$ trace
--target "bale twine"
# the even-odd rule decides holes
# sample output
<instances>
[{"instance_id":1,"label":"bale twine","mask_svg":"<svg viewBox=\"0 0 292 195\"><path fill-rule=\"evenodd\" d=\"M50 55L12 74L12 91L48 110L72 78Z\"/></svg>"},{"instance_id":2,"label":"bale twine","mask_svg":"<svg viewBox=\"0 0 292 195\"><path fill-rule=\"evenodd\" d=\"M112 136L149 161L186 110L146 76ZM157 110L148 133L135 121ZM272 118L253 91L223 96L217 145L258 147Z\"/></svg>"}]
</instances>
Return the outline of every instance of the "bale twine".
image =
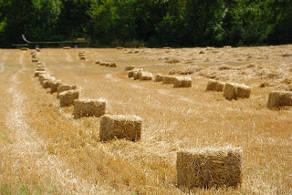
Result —
<instances>
[{"instance_id":1,"label":"bale twine","mask_svg":"<svg viewBox=\"0 0 292 195\"><path fill-rule=\"evenodd\" d=\"M40 74L46 74L46 71L38 71L38 70L34 72L34 77L39 77Z\"/></svg>"},{"instance_id":2,"label":"bale twine","mask_svg":"<svg viewBox=\"0 0 292 195\"><path fill-rule=\"evenodd\" d=\"M292 106L292 92L290 91L273 91L275 92L271 92L269 95L267 106L269 108L277 108L281 106Z\"/></svg>"},{"instance_id":3,"label":"bale twine","mask_svg":"<svg viewBox=\"0 0 292 195\"><path fill-rule=\"evenodd\" d=\"M141 71L139 74L139 80L152 80L153 76L151 72L145 71Z\"/></svg>"},{"instance_id":4,"label":"bale twine","mask_svg":"<svg viewBox=\"0 0 292 195\"><path fill-rule=\"evenodd\" d=\"M131 66L127 66L125 67L125 71L129 71L134 69L136 67L129 65Z\"/></svg>"},{"instance_id":5,"label":"bale twine","mask_svg":"<svg viewBox=\"0 0 292 195\"><path fill-rule=\"evenodd\" d=\"M206 91L216 91L220 92L223 91L225 84L226 83L222 82L216 80L210 79L208 82L206 89Z\"/></svg>"},{"instance_id":6,"label":"bale twine","mask_svg":"<svg viewBox=\"0 0 292 195\"><path fill-rule=\"evenodd\" d=\"M223 92L223 96L228 100L236 99L241 98L250 98L251 88L243 84L231 83L226 83Z\"/></svg>"},{"instance_id":7,"label":"bale twine","mask_svg":"<svg viewBox=\"0 0 292 195\"><path fill-rule=\"evenodd\" d=\"M192 79L189 77L176 77L174 85L174 88L188 88L192 87Z\"/></svg>"},{"instance_id":8,"label":"bale twine","mask_svg":"<svg viewBox=\"0 0 292 195\"><path fill-rule=\"evenodd\" d=\"M92 116L99 117L105 114L106 108L106 100L101 98L99 99L84 99L80 100L78 99L74 101L74 109L73 114L75 119L83 117L88 117Z\"/></svg>"},{"instance_id":9,"label":"bale twine","mask_svg":"<svg viewBox=\"0 0 292 195\"><path fill-rule=\"evenodd\" d=\"M122 139L124 138L132 141L136 141L140 140L141 136L142 123L142 119L140 117L133 115L109 115L107 114L101 117L100 126L100 138L103 142L104 141L110 140L115 138Z\"/></svg>"},{"instance_id":10,"label":"bale twine","mask_svg":"<svg viewBox=\"0 0 292 195\"><path fill-rule=\"evenodd\" d=\"M64 84L60 84L57 88L57 98L59 98L59 94L63 92L68 90L72 90L78 88L74 85Z\"/></svg>"},{"instance_id":11,"label":"bale twine","mask_svg":"<svg viewBox=\"0 0 292 195\"><path fill-rule=\"evenodd\" d=\"M236 187L241 184L242 179L241 168L241 164L242 148L226 147L224 148L207 148L200 150L185 150L177 152L177 160L176 164L177 172L177 183L179 187L185 187L191 189L195 187L204 188L232 187Z\"/></svg>"},{"instance_id":12,"label":"bale twine","mask_svg":"<svg viewBox=\"0 0 292 195\"><path fill-rule=\"evenodd\" d=\"M175 84L176 80L176 76L166 75L162 76L163 78L162 82L164 83L162 84Z\"/></svg>"},{"instance_id":13,"label":"bale twine","mask_svg":"<svg viewBox=\"0 0 292 195\"><path fill-rule=\"evenodd\" d=\"M156 76L155 74L155 79L154 80L155 82L159 82L163 81L163 76L161 74L157 74Z\"/></svg>"},{"instance_id":14,"label":"bale twine","mask_svg":"<svg viewBox=\"0 0 292 195\"><path fill-rule=\"evenodd\" d=\"M60 103L60 107L70 106L73 105L74 101L75 100L79 98L79 90L66 90L68 91L64 91L59 94Z\"/></svg>"}]
</instances>

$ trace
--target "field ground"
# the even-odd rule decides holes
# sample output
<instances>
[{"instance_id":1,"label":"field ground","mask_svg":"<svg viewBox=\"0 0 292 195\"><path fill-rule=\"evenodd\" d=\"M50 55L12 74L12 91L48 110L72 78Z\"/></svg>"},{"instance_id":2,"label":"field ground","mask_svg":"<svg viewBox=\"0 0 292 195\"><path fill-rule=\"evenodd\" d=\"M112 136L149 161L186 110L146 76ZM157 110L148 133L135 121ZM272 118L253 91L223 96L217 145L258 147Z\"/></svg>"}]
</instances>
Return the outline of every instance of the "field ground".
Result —
<instances>
[{"instance_id":1,"label":"field ground","mask_svg":"<svg viewBox=\"0 0 292 195\"><path fill-rule=\"evenodd\" d=\"M176 187L176 171L175 164L177 151L184 148L216 147L229 145L243 147L242 165L243 181L239 189L226 189L212 190L193 189L195 193L208 194L212 193L225 194L292 194L292 109L270 110L266 107L269 92L276 90L283 90L292 86L292 45L265 47L155 49L42 49L38 56L47 66L48 71L63 82L76 85L82 89L81 98L97 98L102 97L107 100L107 113L118 114L134 114L143 118L142 140L136 143L123 140L117 140L106 143L99 142L99 118L84 118L76 120L72 118L72 107L60 108L56 97L41 87L37 79L33 78L35 65L31 63L30 51L0 49L0 194L18 193L29 194L181 194L185 193ZM135 81L128 78L124 68L128 65L138 66L155 73L167 74L170 69L194 68L192 88L175 88L171 86L151 81ZM220 92L204 92L208 78L244 83L252 87L251 98L234 101L226 101ZM96 60L117 63L117 68L102 67L94 63ZM78 55L79 50L86 50L86 61L79 60Z\"/></svg>"}]
</instances>

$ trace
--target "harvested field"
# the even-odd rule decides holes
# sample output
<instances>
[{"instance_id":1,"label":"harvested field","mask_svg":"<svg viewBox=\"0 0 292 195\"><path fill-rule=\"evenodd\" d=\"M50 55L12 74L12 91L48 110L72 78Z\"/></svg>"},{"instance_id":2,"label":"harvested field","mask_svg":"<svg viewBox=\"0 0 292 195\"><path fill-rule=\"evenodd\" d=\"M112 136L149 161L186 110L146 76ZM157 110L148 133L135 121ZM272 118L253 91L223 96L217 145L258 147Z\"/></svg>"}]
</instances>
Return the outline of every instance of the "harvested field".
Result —
<instances>
[{"instance_id":1,"label":"harvested field","mask_svg":"<svg viewBox=\"0 0 292 195\"><path fill-rule=\"evenodd\" d=\"M40 61L46 64L46 71L64 84L68 84L68 89L76 88L81 89L80 99L97 99L102 97L107 100L106 113L112 115L135 115L141 117L143 124L141 131L141 138L135 142L125 139L113 139L103 142L100 137L100 117L83 117L76 120L72 114L74 109L73 105L66 107L59 107L59 99L41 86L38 78L34 76L36 64L32 64L30 50L0 50L0 157L0 194L5 194L8 188L12 194L17 194L20 188L27 190L29 194L126 194L183 194L191 192L201 194L292 194L292 106L285 106L274 110L267 107L270 92L285 91L291 86L292 68L292 56L285 56L292 52L292 45L282 45L265 47L211 48L151 49L147 48L95 49L83 49L86 54L86 61L80 61L79 56L80 49L43 49L37 54ZM229 145L242 148L240 185L236 188L210 188L206 189L192 185L188 190L178 189L177 166L177 153L184 150L199 151L204 148L223 148ZM125 70L130 64L156 75L167 76L171 69L180 70L194 67L194 72L189 76L192 80L192 86L187 88L174 88L172 77L166 83L151 81L144 82L129 79ZM221 90L206 92L206 85L211 78L225 83L239 83L251 87L252 91L249 97L236 100L226 100ZM97 59L102 62L115 62L118 66L114 68L106 68L95 63ZM213 172L219 178L227 178L219 172ZM40 73L39 78L45 80ZM219 154L225 158L225 154Z\"/></svg>"}]
</instances>

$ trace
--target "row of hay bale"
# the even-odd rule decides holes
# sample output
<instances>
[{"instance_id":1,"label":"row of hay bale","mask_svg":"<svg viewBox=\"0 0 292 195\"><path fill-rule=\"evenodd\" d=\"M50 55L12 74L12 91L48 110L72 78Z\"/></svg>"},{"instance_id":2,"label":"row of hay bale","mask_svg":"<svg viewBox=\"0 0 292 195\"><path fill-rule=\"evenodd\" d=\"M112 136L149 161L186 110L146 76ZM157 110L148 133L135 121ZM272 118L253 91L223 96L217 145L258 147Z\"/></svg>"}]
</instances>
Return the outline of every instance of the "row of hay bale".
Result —
<instances>
[{"instance_id":1,"label":"row of hay bale","mask_svg":"<svg viewBox=\"0 0 292 195\"><path fill-rule=\"evenodd\" d=\"M125 69L127 72L128 70L128 76L129 78L133 78L135 80L153 80L156 82L161 82L164 84L173 84L173 87L176 88L187 88L192 87L192 79L189 77L182 76L166 75L158 74L154 76L153 75L151 72L143 70L143 68L134 68L130 66Z\"/></svg>"},{"instance_id":2,"label":"row of hay bale","mask_svg":"<svg viewBox=\"0 0 292 195\"><path fill-rule=\"evenodd\" d=\"M223 96L228 100L233 100L233 99L237 100L239 98L249 98L251 93L251 89L250 87L243 84L233 83L226 83L216 80L209 80L207 84L206 91L214 91L223 92ZM292 106L292 92L290 91L274 91L269 94L267 105L268 108L278 108L282 106Z\"/></svg>"},{"instance_id":3,"label":"row of hay bale","mask_svg":"<svg viewBox=\"0 0 292 195\"><path fill-rule=\"evenodd\" d=\"M98 60L94 63L100 65L101 66L113 68L117 68L117 64L113 62L106 62L98 61Z\"/></svg>"},{"instance_id":4,"label":"row of hay bale","mask_svg":"<svg viewBox=\"0 0 292 195\"><path fill-rule=\"evenodd\" d=\"M41 51L39 50L32 50L31 53L31 59L33 63L35 63L39 62L39 58L37 54L37 51Z\"/></svg>"},{"instance_id":5,"label":"row of hay bale","mask_svg":"<svg viewBox=\"0 0 292 195\"><path fill-rule=\"evenodd\" d=\"M78 53L79 56L79 59L82 60L86 60L85 53L84 49L83 51L79 51L79 55Z\"/></svg>"}]
</instances>

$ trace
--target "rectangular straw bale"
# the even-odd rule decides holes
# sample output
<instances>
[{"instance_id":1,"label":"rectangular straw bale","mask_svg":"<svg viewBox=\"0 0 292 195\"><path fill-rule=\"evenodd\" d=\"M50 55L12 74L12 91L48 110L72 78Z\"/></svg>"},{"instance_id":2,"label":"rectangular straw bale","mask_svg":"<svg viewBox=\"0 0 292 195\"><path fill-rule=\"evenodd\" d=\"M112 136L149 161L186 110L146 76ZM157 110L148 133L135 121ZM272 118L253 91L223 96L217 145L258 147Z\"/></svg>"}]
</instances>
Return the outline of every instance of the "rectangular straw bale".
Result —
<instances>
[{"instance_id":1,"label":"rectangular straw bale","mask_svg":"<svg viewBox=\"0 0 292 195\"><path fill-rule=\"evenodd\" d=\"M131 66L127 66L125 67L125 71L129 71L134 69L136 67L129 65Z\"/></svg>"},{"instance_id":2,"label":"rectangular straw bale","mask_svg":"<svg viewBox=\"0 0 292 195\"><path fill-rule=\"evenodd\" d=\"M56 79L55 77L49 76L47 77L43 80L42 85L45 89L48 88L50 88L52 84Z\"/></svg>"},{"instance_id":3,"label":"rectangular straw bale","mask_svg":"<svg viewBox=\"0 0 292 195\"><path fill-rule=\"evenodd\" d=\"M34 62L38 62L38 59L36 58L32 58L32 60L33 64Z\"/></svg>"},{"instance_id":4,"label":"rectangular straw bale","mask_svg":"<svg viewBox=\"0 0 292 195\"><path fill-rule=\"evenodd\" d=\"M86 57L84 56L80 56L80 60L86 60Z\"/></svg>"},{"instance_id":5,"label":"rectangular straw bale","mask_svg":"<svg viewBox=\"0 0 292 195\"><path fill-rule=\"evenodd\" d=\"M136 80L140 78L142 70L135 70L133 74L134 81L135 80Z\"/></svg>"},{"instance_id":6,"label":"rectangular straw bale","mask_svg":"<svg viewBox=\"0 0 292 195\"><path fill-rule=\"evenodd\" d=\"M241 98L249 98L251 91L250 87L247 86L243 84L231 83L226 83L223 92L223 96L227 99L229 100Z\"/></svg>"},{"instance_id":7,"label":"rectangular straw bale","mask_svg":"<svg viewBox=\"0 0 292 195\"><path fill-rule=\"evenodd\" d=\"M223 89L225 85L225 84L226 83L222 82L216 80L210 79L208 82L206 89L206 91L216 91L220 92L224 90Z\"/></svg>"},{"instance_id":8,"label":"rectangular straw bale","mask_svg":"<svg viewBox=\"0 0 292 195\"><path fill-rule=\"evenodd\" d=\"M34 73L34 77L39 77L40 74L46 74L46 71L35 71Z\"/></svg>"},{"instance_id":9,"label":"rectangular straw bale","mask_svg":"<svg viewBox=\"0 0 292 195\"><path fill-rule=\"evenodd\" d=\"M269 108L277 108L281 106L292 106L292 92L290 91L274 91L269 94L269 96L267 106Z\"/></svg>"},{"instance_id":10,"label":"rectangular straw bale","mask_svg":"<svg viewBox=\"0 0 292 195\"><path fill-rule=\"evenodd\" d=\"M60 103L60 107L70 106L73 105L74 101L75 100L79 98L79 90L66 90L68 91L64 91L59 94Z\"/></svg>"},{"instance_id":11,"label":"rectangular straw bale","mask_svg":"<svg viewBox=\"0 0 292 195\"><path fill-rule=\"evenodd\" d=\"M115 63L111 63L110 62L109 67L114 68L118 67L117 66L117 64Z\"/></svg>"},{"instance_id":12,"label":"rectangular straw bale","mask_svg":"<svg viewBox=\"0 0 292 195\"><path fill-rule=\"evenodd\" d=\"M74 85L64 84L59 84L59 86L57 88L57 98L59 98L59 94L63 92L68 90L72 90L78 88Z\"/></svg>"},{"instance_id":13,"label":"rectangular straw bale","mask_svg":"<svg viewBox=\"0 0 292 195\"><path fill-rule=\"evenodd\" d=\"M57 89L60 84L61 86L61 81L59 80L55 80L51 82L50 85L50 90L51 88L50 92L51 94L57 92Z\"/></svg>"},{"instance_id":14,"label":"rectangular straw bale","mask_svg":"<svg viewBox=\"0 0 292 195\"><path fill-rule=\"evenodd\" d=\"M87 117L92 116L99 117L105 114L106 108L106 100L101 98L99 99L84 99L80 100L80 99L74 101L74 109L73 114L75 119L83 117Z\"/></svg>"},{"instance_id":15,"label":"rectangular straw bale","mask_svg":"<svg viewBox=\"0 0 292 195\"><path fill-rule=\"evenodd\" d=\"M177 154L176 168L177 170L177 183L179 187L185 187L191 189L195 187L201 188L236 187L241 184L242 179L241 166L241 160L242 152L241 148L226 147L224 148L207 148L200 150L187 150L179 151Z\"/></svg>"},{"instance_id":16,"label":"rectangular straw bale","mask_svg":"<svg viewBox=\"0 0 292 195\"><path fill-rule=\"evenodd\" d=\"M164 75L162 76L163 78L162 82L163 80L163 84L175 84L176 80L176 76L168 75Z\"/></svg>"},{"instance_id":17,"label":"rectangular straw bale","mask_svg":"<svg viewBox=\"0 0 292 195\"><path fill-rule=\"evenodd\" d=\"M155 82L159 82L163 81L163 76L161 74L157 74L156 76L155 74L155 79L154 80Z\"/></svg>"},{"instance_id":18,"label":"rectangular straw bale","mask_svg":"<svg viewBox=\"0 0 292 195\"><path fill-rule=\"evenodd\" d=\"M107 114L101 117L100 126L100 138L103 142L104 141L110 140L115 138L122 139L124 138L132 141L136 141L140 140L141 136L142 123L142 119L140 117L133 115L109 115Z\"/></svg>"},{"instance_id":19,"label":"rectangular straw bale","mask_svg":"<svg viewBox=\"0 0 292 195\"><path fill-rule=\"evenodd\" d=\"M174 88L188 88L192 87L192 79L189 77L176 77L175 83L174 84Z\"/></svg>"},{"instance_id":20,"label":"rectangular straw bale","mask_svg":"<svg viewBox=\"0 0 292 195\"><path fill-rule=\"evenodd\" d=\"M139 80L152 80L153 76L151 72L145 71L141 71L139 75Z\"/></svg>"}]
</instances>

